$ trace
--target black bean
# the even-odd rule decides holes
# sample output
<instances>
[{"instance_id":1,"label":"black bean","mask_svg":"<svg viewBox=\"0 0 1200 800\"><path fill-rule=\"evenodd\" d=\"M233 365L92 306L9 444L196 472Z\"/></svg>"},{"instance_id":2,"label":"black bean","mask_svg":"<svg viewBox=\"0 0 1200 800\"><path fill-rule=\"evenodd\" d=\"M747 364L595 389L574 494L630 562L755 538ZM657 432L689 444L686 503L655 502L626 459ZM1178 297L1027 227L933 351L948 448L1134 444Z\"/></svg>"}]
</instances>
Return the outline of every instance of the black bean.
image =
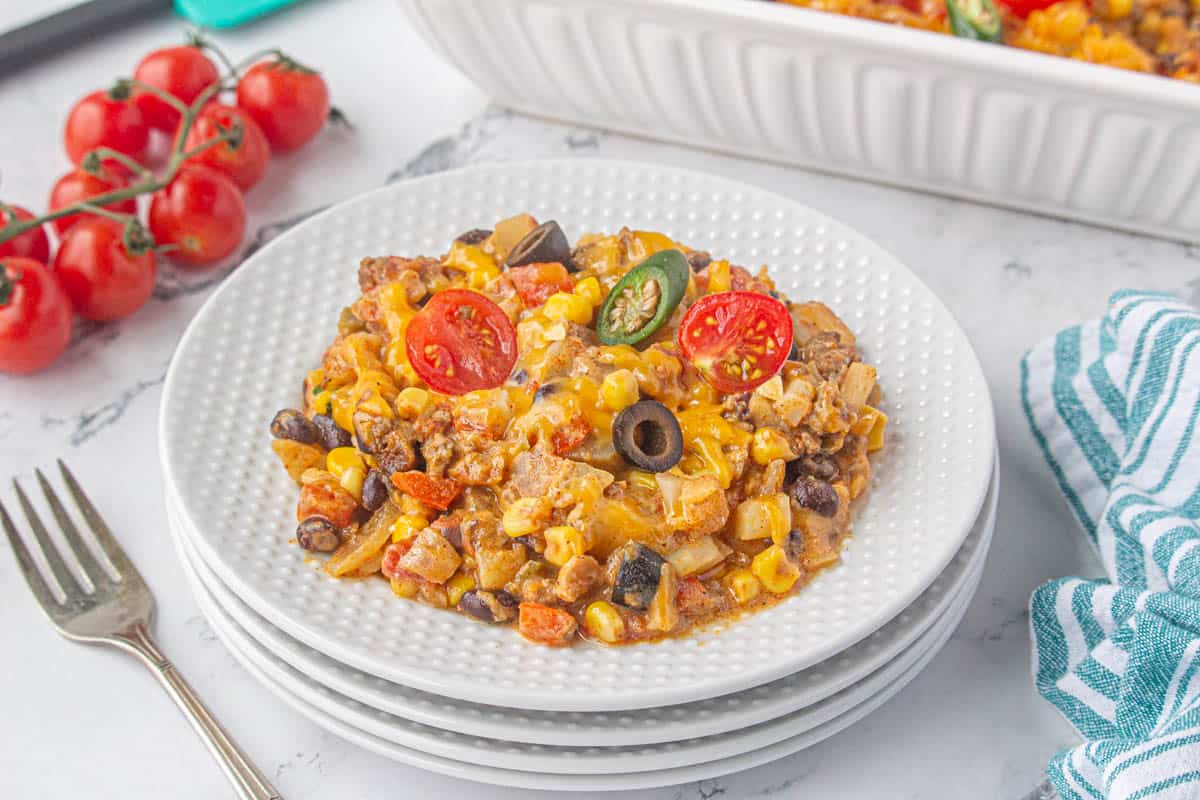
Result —
<instances>
[{"instance_id":1,"label":"black bean","mask_svg":"<svg viewBox=\"0 0 1200 800\"><path fill-rule=\"evenodd\" d=\"M802 530L798 529L793 529L788 535L783 546L786 554L789 559L794 562L802 562L804 546L804 534Z\"/></svg>"},{"instance_id":2,"label":"black bean","mask_svg":"<svg viewBox=\"0 0 1200 800\"><path fill-rule=\"evenodd\" d=\"M802 462L806 473L821 480L828 482L836 476L838 471L837 461L831 456L822 452L803 457Z\"/></svg>"},{"instance_id":3,"label":"black bean","mask_svg":"<svg viewBox=\"0 0 1200 800\"><path fill-rule=\"evenodd\" d=\"M711 262L711 257L709 253L701 251L694 251L687 255L688 262L692 270L697 272L707 267Z\"/></svg>"},{"instance_id":4,"label":"black bean","mask_svg":"<svg viewBox=\"0 0 1200 800\"><path fill-rule=\"evenodd\" d=\"M457 550L461 551L463 547L463 534L461 524L453 523L440 529L442 536Z\"/></svg>"},{"instance_id":5,"label":"black bean","mask_svg":"<svg viewBox=\"0 0 1200 800\"><path fill-rule=\"evenodd\" d=\"M492 231L488 229L475 228L465 232L456 237L456 241L469 245L476 245L482 242L490 236Z\"/></svg>"},{"instance_id":6,"label":"black bean","mask_svg":"<svg viewBox=\"0 0 1200 800\"><path fill-rule=\"evenodd\" d=\"M509 377L508 382L515 385L520 386L525 384L529 377L527 371L522 368L517 368Z\"/></svg>"},{"instance_id":7,"label":"black bean","mask_svg":"<svg viewBox=\"0 0 1200 800\"><path fill-rule=\"evenodd\" d=\"M382 506L387 500L389 496L389 483L383 472L377 469L371 469L364 481L362 488L362 505L368 511L373 512Z\"/></svg>"},{"instance_id":8,"label":"black bean","mask_svg":"<svg viewBox=\"0 0 1200 800\"><path fill-rule=\"evenodd\" d=\"M298 542L303 549L315 552L332 552L341 544L341 532L330 520L320 516L311 516L302 521L298 526L296 534Z\"/></svg>"},{"instance_id":9,"label":"black bean","mask_svg":"<svg viewBox=\"0 0 1200 800\"><path fill-rule=\"evenodd\" d=\"M791 361L797 362L801 361L801 353L798 342L793 339L792 346L788 356L788 360Z\"/></svg>"},{"instance_id":10,"label":"black bean","mask_svg":"<svg viewBox=\"0 0 1200 800\"><path fill-rule=\"evenodd\" d=\"M294 409L283 409L276 414L271 423L270 428L272 434L275 438L292 440L305 444L312 444L318 441L320 433L316 425L305 417L302 412Z\"/></svg>"},{"instance_id":11,"label":"black bean","mask_svg":"<svg viewBox=\"0 0 1200 800\"><path fill-rule=\"evenodd\" d=\"M342 428L328 414L317 414L312 418L312 422L318 430L320 435L320 442L326 450L332 450L338 447L346 447L352 445L352 438L350 433Z\"/></svg>"},{"instance_id":12,"label":"black bean","mask_svg":"<svg viewBox=\"0 0 1200 800\"><path fill-rule=\"evenodd\" d=\"M831 517L837 513L839 502L839 497L831 485L827 482L805 476L798 479L792 489L792 494L800 506L809 509L822 516Z\"/></svg>"},{"instance_id":13,"label":"black bean","mask_svg":"<svg viewBox=\"0 0 1200 800\"><path fill-rule=\"evenodd\" d=\"M512 618L519 604L515 597L503 591L492 592L486 591L472 590L464 593L459 602L459 607L465 614L485 623L503 622Z\"/></svg>"},{"instance_id":14,"label":"black bean","mask_svg":"<svg viewBox=\"0 0 1200 800\"><path fill-rule=\"evenodd\" d=\"M543 399L555 393L559 388L558 384L554 383L545 383L538 387L534 395L534 400L535 402Z\"/></svg>"}]
</instances>

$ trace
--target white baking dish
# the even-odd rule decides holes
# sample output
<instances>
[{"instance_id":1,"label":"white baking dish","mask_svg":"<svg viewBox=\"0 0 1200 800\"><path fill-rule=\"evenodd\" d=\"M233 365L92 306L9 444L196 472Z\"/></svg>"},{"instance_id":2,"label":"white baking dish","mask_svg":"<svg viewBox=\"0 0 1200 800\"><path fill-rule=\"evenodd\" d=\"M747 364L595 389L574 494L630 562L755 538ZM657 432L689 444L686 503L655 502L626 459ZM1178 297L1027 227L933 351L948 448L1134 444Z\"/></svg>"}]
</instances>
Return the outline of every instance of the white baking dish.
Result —
<instances>
[{"instance_id":1,"label":"white baking dish","mask_svg":"<svg viewBox=\"0 0 1200 800\"><path fill-rule=\"evenodd\" d=\"M746 0L399 0L432 46L504 105L531 114L843 174L1191 242L1200 241L1200 85L776 4Z\"/></svg>"}]
</instances>

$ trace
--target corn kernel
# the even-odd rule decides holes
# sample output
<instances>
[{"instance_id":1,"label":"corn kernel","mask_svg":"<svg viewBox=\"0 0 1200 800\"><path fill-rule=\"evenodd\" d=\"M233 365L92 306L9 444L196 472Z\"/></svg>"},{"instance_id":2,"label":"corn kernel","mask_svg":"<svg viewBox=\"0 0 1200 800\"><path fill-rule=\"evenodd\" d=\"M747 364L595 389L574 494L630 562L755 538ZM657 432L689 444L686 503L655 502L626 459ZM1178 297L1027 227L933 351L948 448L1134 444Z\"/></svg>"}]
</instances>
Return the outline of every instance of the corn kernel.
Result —
<instances>
[{"instance_id":1,"label":"corn kernel","mask_svg":"<svg viewBox=\"0 0 1200 800\"><path fill-rule=\"evenodd\" d=\"M391 540L394 542L401 542L413 537L420 531L427 527L428 523L423 517L406 514L397 518L391 525Z\"/></svg>"},{"instance_id":2,"label":"corn kernel","mask_svg":"<svg viewBox=\"0 0 1200 800\"><path fill-rule=\"evenodd\" d=\"M633 238L641 247L643 257L647 257L663 250L679 248L676 243L664 234L658 232L637 230L633 232Z\"/></svg>"},{"instance_id":3,"label":"corn kernel","mask_svg":"<svg viewBox=\"0 0 1200 800\"><path fill-rule=\"evenodd\" d=\"M610 373L604 378L600 388L600 395L607 407L615 412L623 409L638 401L639 397L639 388L637 379L631 370L619 369Z\"/></svg>"},{"instance_id":4,"label":"corn kernel","mask_svg":"<svg viewBox=\"0 0 1200 800\"><path fill-rule=\"evenodd\" d=\"M762 583L765 588L774 593L781 594L788 591L793 586L800 575L800 568L788 559L784 549L775 543L754 557L751 564L751 572Z\"/></svg>"},{"instance_id":5,"label":"corn kernel","mask_svg":"<svg viewBox=\"0 0 1200 800\"><path fill-rule=\"evenodd\" d=\"M399 597L410 599L416 597L420 589L420 585L417 581L407 578L392 578L391 583L392 591Z\"/></svg>"},{"instance_id":6,"label":"corn kernel","mask_svg":"<svg viewBox=\"0 0 1200 800\"><path fill-rule=\"evenodd\" d=\"M734 513L734 535L740 540L752 540L769 538L776 543L784 543L791 530L791 507L787 494L779 493L748 499L739 504Z\"/></svg>"},{"instance_id":7,"label":"corn kernel","mask_svg":"<svg viewBox=\"0 0 1200 800\"><path fill-rule=\"evenodd\" d=\"M447 598L449 606L456 607L464 594L476 588L476 582L472 576L460 572L449 580L446 585Z\"/></svg>"},{"instance_id":8,"label":"corn kernel","mask_svg":"<svg viewBox=\"0 0 1200 800\"><path fill-rule=\"evenodd\" d=\"M584 626L589 635L606 643L617 643L623 639L625 630L624 620L616 609L609 603L605 601L595 601L588 606L584 615Z\"/></svg>"},{"instance_id":9,"label":"corn kernel","mask_svg":"<svg viewBox=\"0 0 1200 800\"><path fill-rule=\"evenodd\" d=\"M585 299L594 307L600 304L604 298L604 293L598 279L592 275L580 281L573 290L576 295Z\"/></svg>"},{"instance_id":10,"label":"corn kernel","mask_svg":"<svg viewBox=\"0 0 1200 800\"><path fill-rule=\"evenodd\" d=\"M353 396L354 392L354 386L344 386L330 393L330 404L333 417L338 426L348 431L353 430L353 415L355 408Z\"/></svg>"},{"instance_id":11,"label":"corn kernel","mask_svg":"<svg viewBox=\"0 0 1200 800\"><path fill-rule=\"evenodd\" d=\"M395 401L396 411L404 419L416 419L425 409L429 402L429 394L426 390L416 387L407 387L399 392Z\"/></svg>"},{"instance_id":12,"label":"corn kernel","mask_svg":"<svg viewBox=\"0 0 1200 800\"><path fill-rule=\"evenodd\" d=\"M583 533L571 526L554 526L545 531L546 548L544 554L545 560L557 566L563 566L574 556L584 554L588 548Z\"/></svg>"},{"instance_id":13,"label":"corn kernel","mask_svg":"<svg viewBox=\"0 0 1200 800\"><path fill-rule=\"evenodd\" d=\"M872 408L875 418L873 425L867 434L867 449L872 452L881 449L885 443L885 431L888 423L888 419L887 415L877 409Z\"/></svg>"},{"instance_id":14,"label":"corn kernel","mask_svg":"<svg viewBox=\"0 0 1200 800\"><path fill-rule=\"evenodd\" d=\"M708 291L710 294L715 293L729 291L731 287L731 282L730 265L728 261L721 260L717 260L710 263L708 270Z\"/></svg>"},{"instance_id":15,"label":"corn kernel","mask_svg":"<svg viewBox=\"0 0 1200 800\"><path fill-rule=\"evenodd\" d=\"M363 484L365 479L365 468L356 466L345 469L340 478L339 482L342 487L347 491L357 500L361 501Z\"/></svg>"},{"instance_id":16,"label":"corn kernel","mask_svg":"<svg viewBox=\"0 0 1200 800\"><path fill-rule=\"evenodd\" d=\"M535 532L540 528L546 512L545 501L539 497L519 498L505 510L502 517L502 526L506 534L514 538Z\"/></svg>"},{"instance_id":17,"label":"corn kernel","mask_svg":"<svg viewBox=\"0 0 1200 800\"><path fill-rule=\"evenodd\" d=\"M795 454L785 436L775 428L761 428L755 431L751 446L751 456L756 463L764 466L777 459L789 461L795 458Z\"/></svg>"},{"instance_id":18,"label":"corn kernel","mask_svg":"<svg viewBox=\"0 0 1200 800\"><path fill-rule=\"evenodd\" d=\"M548 319L568 321L583 325L591 323L594 307L588 300L579 295L563 292L556 292L547 299L543 307L543 312Z\"/></svg>"},{"instance_id":19,"label":"corn kernel","mask_svg":"<svg viewBox=\"0 0 1200 800\"><path fill-rule=\"evenodd\" d=\"M346 446L333 449L326 455L326 469L340 480L346 471L353 468L364 470L365 465L359 452L353 447Z\"/></svg>"},{"instance_id":20,"label":"corn kernel","mask_svg":"<svg viewBox=\"0 0 1200 800\"><path fill-rule=\"evenodd\" d=\"M758 578L749 569L741 568L730 572L723 578L723 582L739 604L744 604L756 598L761 593L762 585Z\"/></svg>"}]
</instances>

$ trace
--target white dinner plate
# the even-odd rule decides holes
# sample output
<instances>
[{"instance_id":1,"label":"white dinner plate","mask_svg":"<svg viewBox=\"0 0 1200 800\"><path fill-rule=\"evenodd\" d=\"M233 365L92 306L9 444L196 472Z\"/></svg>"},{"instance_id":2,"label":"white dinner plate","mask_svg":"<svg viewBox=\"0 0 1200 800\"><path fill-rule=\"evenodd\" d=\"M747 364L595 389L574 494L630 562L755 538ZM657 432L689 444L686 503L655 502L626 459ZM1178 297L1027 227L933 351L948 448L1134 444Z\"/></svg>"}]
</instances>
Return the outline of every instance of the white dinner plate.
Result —
<instances>
[{"instance_id":1,"label":"white dinner plate","mask_svg":"<svg viewBox=\"0 0 1200 800\"><path fill-rule=\"evenodd\" d=\"M324 655L275 628L241 601L196 557L179 522L174 499L166 498L174 531L189 549L193 567L219 607L259 646L304 675L367 706L417 722L474 736L535 744L582 747L639 745L701 737L745 728L809 706L867 677L897 656L936 623L963 592L985 561L996 508L999 480L993 479L985 507L959 553L929 589L908 609L866 639L829 660L795 674L733 695L674 706L619 712L554 712L496 708L431 695L360 672Z\"/></svg>"},{"instance_id":2,"label":"white dinner plate","mask_svg":"<svg viewBox=\"0 0 1200 800\"><path fill-rule=\"evenodd\" d=\"M916 677L951 636L972 600L981 575L976 573L944 617L893 662L877 674L821 703L819 713L783 736L764 736L760 728L729 733L698 745L695 740L645 748L561 748L517 745L507 742L466 737L434 729L421 740L396 736L393 717L364 707L304 677L261 648L224 613L196 573L189 571L187 576L197 600L214 631L239 662L277 696L321 726L357 744L404 763L489 784L575 791L645 788L707 778L742 770L811 746L871 712ZM700 748L705 752L723 753L700 758ZM458 739L452 747L443 743ZM518 764L535 767L523 770Z\"/></svg>"},{"instance_id":3,"label":"white dinner plate","mask_svg":"<svg viewBox=\"0 0 1200 800\"><path fill-rule=\"evenodd\" d=\"M173 489L200 556L239 597L288 635L365 672L439 695L505 707L583 711L624 710L704 699L759 685L824 660L869 635L914 602L958 552L982 505L993 463L995 440L991 400L978 360L958 325L937 298L905 266L858 233L792 200L728 180L659 166L594 160L563 160L472 167L395 184L340 204L279 237L248 261L212 295L183 336L165 381L159 439L165 483ZM877 456L871 492L855 507L854 530L840 565L824 572L796 596L732 624L714 625L687 637L617 648L590 646L550 649L523 641L512 628L488 626L394 597L385 581L342 581L326 578L293 543L296 490L268 446L268 423L277 409L298 404L301 382L333 336L339 309L357 296L356 265L364 255L440 253L457 233L523 210L559 221L572 239L589 230L653 229L741 264L771 264L779 288L796 299L818 298L830 304L857 333L866 360L878 366L891 444Z\"/></svg>"}]
</instances>

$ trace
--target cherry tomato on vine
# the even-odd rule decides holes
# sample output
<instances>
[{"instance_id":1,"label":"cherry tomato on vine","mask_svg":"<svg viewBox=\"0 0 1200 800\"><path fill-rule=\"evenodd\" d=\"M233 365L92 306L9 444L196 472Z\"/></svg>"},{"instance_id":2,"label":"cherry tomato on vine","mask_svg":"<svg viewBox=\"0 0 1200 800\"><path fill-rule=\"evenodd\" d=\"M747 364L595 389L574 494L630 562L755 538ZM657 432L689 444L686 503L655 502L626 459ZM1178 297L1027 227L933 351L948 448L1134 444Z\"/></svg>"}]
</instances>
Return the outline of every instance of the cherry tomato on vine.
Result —
<instances>
[{"instance_id":1,"label":"cherry tomato on vine","mask_svg":"<svg viewBox=\"0 0 1200 800\"><path fill-rule=\"evenodd\" d=\"M259 181L266 169L271 153L270 146L261 128L243 109L211 102L203 108L194 122L184 142L184 150L190 150L219 135L220 128L231 129L235 123L240 123L242 128L241 140L236 149L228 142L213 146L191 158L188 162L209 167L229 177L244 191L248 190Z\"/></svg>"},{"instance_id":2,"label":"cherry tomato on vine","mask_svg":"<svg viewBox=\"0 0 1200 800\"><path fill-rule=\"evenodd\" d=\"M124 240L124 225L111 219L91 217L74 225L61 243L54 261L54 270L75 311L81 316L95 321L110 321L128 316L145 304L154 289L156 272L155 252L151 249L136 255L129 253Z\"/></svg>"},{"instance_id":3,"label":"cherry tomato on vine","mask_svg":"<svg viewBox=\"0 0 1200 800\"><path fill-rule=\"evenodd\" d=\"M509 377L517 356L516 334L512 323L503 310L483 294L471 290L451 289L436 293L410 321L405 334L406 353L414 370L435 391L452 395L460 395L470 391L498 387Z\"/></svg>"},{"instance_id":4,"label":"cherry tomato on vine","mask_svg":"<svg viewBox=\"0 0 1200 800\"><path fill-rule=\"evenodd\" d=\"M1015 15L1023 19L1027 17L1032 11L1045 9L1059 0L998 0L999 4L1007 8Z\"/></svg>"},{"instance_id":5,"label":"cherry tomato on vine","mask_svg":"<svg viewBox=\"0 0 1200 800\"><path fill-rule=\"evenodd\" d=\"M60 356L69 342L72 325L72 311L70 302L54 274L42 262L27 258L13 257L0 259L0 371L23 374L35 372L47 366Z\"/></svg>"},{"instance_id":6,"label":"cherry tomato on vine","mask_svg":"<svg viewBox=\"0 0 1200 800\"><path fill-rule=\"evenodd\" d=\"M189 105L207 88L220 80L220 73L214 64L198 46L184 45L155 50L144 57L139 63L133 76L136 80L162 90L176 97L185 105ZM133 98L150 127L169 133L175 132L182 115L171 104L149 92L137 90Z\"/></svg>"},{"instance_id":7,"label":"cherry tomato on vine","mask_svg":"<svg viewBox=\"0 0 1200 800\"><path fill-rule=\"evenodd\" d=\"M678 332L678 343L681 351L713 387L724 393L738 393L750 391L776 374L787 359L793 340L792 318L784 304L768 295L749 291L727 291L703 296L686 311Z\"/></svg>"},{"instance_id":8,"label":"cherry tomato on vine","mask_svg":"<svg viewBox=\"0 0 1200 800\"><path fill-rule=\"evenodd\" d=\"M139 161L144 160L149 140L149 128L140 109L131 98L119 99L104 91L96 91L79 100L68 114L64 132L64 142L67 154L73 163L79 166L88 152L99 147L107 147ZM104 162L106 166L123 172L128 171L116 161L109 159Z\"/></svg>"},{"instance_id":9,"label":"cherry tomato on vine","mask_svg":"<svg viewBox=\"0 0 1200 800\"><path fill-rule=\"evenodd\" d=\"M83 200L127 187L128 180L123 173L105 169L101 175L95 175L80 169L76 169L61 177L52 188L49 200L49 211L55 211ZM76 223L91 216L85 213L77 213L58 218L50 223L61 237ZM131 197L124 200L106 204L104 208L121 213L135 214L137 210L136 198Z\"/></svg>"},{"instance_id":10,"label":"cherry tomato on vine","mask_svg":"<svg viewBox=\"0 0 1200 800\"><path fill-rule=\"evenodd\" d=\"M544 262L509 268L509 277L525 305L531 308L542 304L553 294L560 292L572 292L573 282L564 265L556 262Z\"/></svg>"},{"instance_id":11,"label":"cherry tomato on vine","mask_svg":"<svg viewBox=\"0 0 1200 800\"><path fill-rule=\"evenodd\" d=\"M38 226L0 244L0 258L7 257L19 257L30 258L44 263L49 260L50 252L50 246L48 238L43 227ZM23 207L17 206L8 206L12 214L0 207L0 232L14 217L18 221L27 221L34 218L33 214Z\"/></svg>"},{"instance_id":12,"label":"cherry tomato on vine","mask_svg":"<svg viewBox=\"0 0 1200 800\"><path fill-rule=\"evenodd\" d=\"M244 73L237 85L237 105L259 124L272 148L279 151L295 149L311 140L325 124L330 112L330 100L327 86L320 74L289 59L279 59L256 64Z\"/></svg>"},{"instance_id":13,"label":"cherry tomato on vine","mask_svg":"<svg viewBox=\"0 0 1200 800\"><path fill-rule=\"evenodd\" d=\"M246 210L241 191L229 178L204 166L185 165L168 186L154 194L149 210L149 229L159 245L174 244L177 248L170 252L171 260L188 265L202 265L217 261L231 254L242 241L246 223Z\"/></svg>"}]
</instances>

